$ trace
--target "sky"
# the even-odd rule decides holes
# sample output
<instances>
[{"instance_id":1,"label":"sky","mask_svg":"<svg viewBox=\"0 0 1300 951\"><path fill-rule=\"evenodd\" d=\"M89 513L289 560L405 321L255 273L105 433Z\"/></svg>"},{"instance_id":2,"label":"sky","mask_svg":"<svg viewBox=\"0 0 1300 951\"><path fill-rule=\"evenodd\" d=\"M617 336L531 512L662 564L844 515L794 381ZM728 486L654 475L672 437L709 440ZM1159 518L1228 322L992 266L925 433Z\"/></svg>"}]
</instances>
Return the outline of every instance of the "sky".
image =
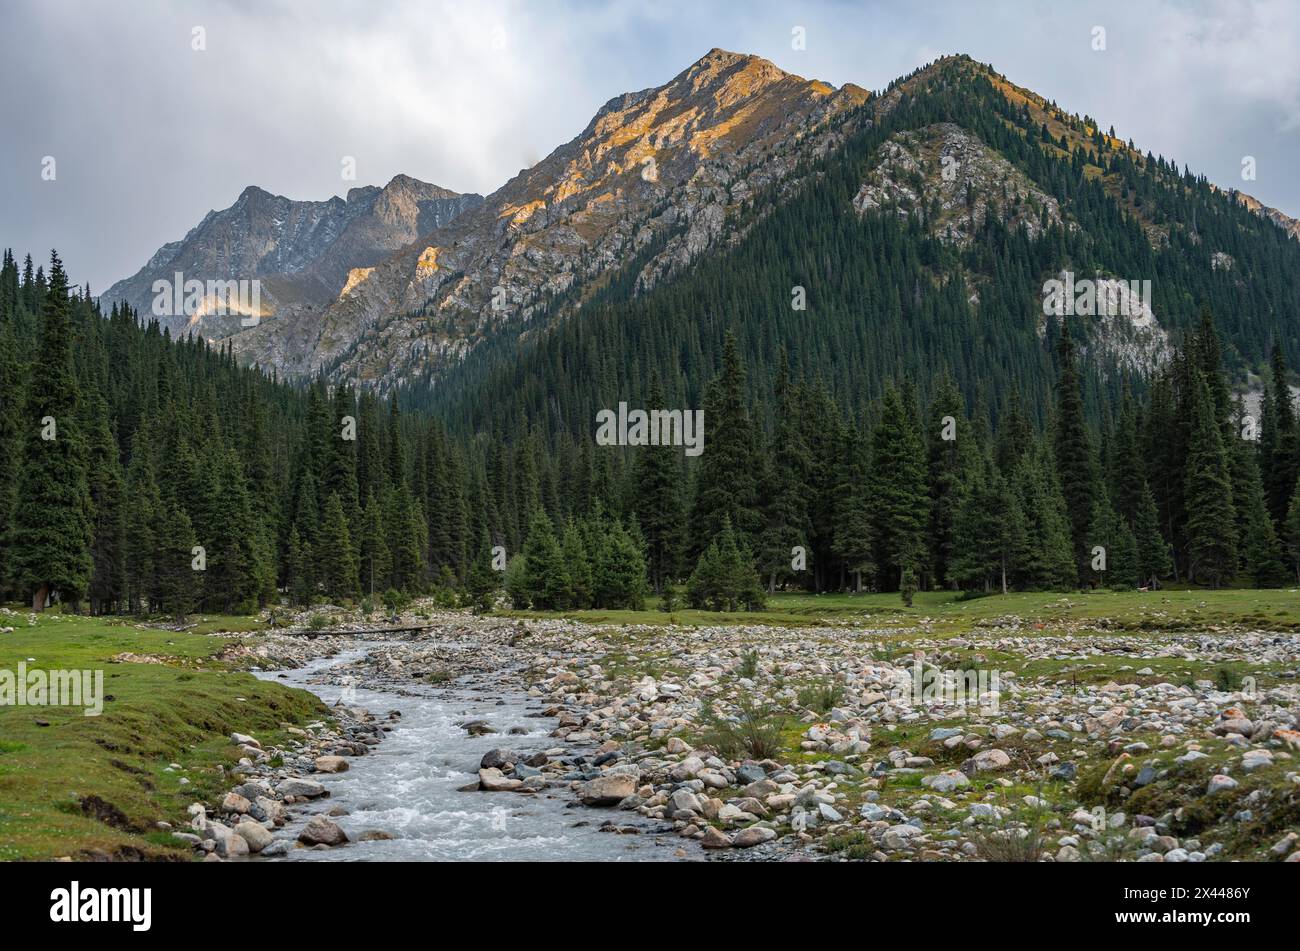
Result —
<instances>
[{"instance_id":1,"label":"sky","mask_svg":"<svg viewBox=\"0 0 1300 951\"><path fill-rule=\"evenodd\" d=\"M601 105L623 92L661 85L714 47L761 55L797 75L876 89L945 53L966 53L1066 108L1095 118L1141 148L1171 158L1225 187L1236 187L1293 216L1300 216L1300 3L1293 0L956 0L813 2L643 0L639 2L368 0L5 0L0 35L0 243L40 260L57 247L75 284L89 282L94 294L135 271L165 242L179 239L210 210L228 207L250 183L296 199L321 199L404 173L458 191L488 193L580 132ZM1245 158L1254 159L1255 179L1242 180ZM356 180L343 178L350 158Z\"/></svg>"}]
</instances>

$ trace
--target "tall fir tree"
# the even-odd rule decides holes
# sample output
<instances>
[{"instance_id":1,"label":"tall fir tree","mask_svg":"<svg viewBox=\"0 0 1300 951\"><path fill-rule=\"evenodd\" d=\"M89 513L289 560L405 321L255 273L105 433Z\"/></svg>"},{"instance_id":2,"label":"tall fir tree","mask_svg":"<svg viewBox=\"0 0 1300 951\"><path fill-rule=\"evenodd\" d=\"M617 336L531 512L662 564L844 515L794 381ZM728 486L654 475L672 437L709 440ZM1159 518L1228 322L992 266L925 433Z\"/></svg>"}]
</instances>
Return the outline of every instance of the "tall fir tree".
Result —
<instances>
[{"instance_id":1,"label":"tall fir tree","mask_svg":"<svg viewBox=\"0 0 1300 951\"><path fill-rule=\"evenodd\" d=\"M925 541L929 501L926 481L925 452L918 421L898 389L891 385L887 387L882 401L880 419L872 435L872 491L877 564L884 590L897 590L903 569L909 566L919 574L926 557Z\"/></svg>"},{"instance_id":2,"label":"tall fir tree","mask_svg":"<svg viewBox=\"0 0 1300 951\"><path fill-rule=\"evenodd\" d=\"M632 508L646 540L649 571L654 592L658 595L677 574L683 541L684 513L681 495L681 467L678 449L661 441L660 445L638 447L635 475L636 490ZM651 377L648 395L648 406L652 409L665 408L665 401L662 387L657 374Z\"/></svg>"},{"instance_id":3,"label":"tall fir tree","mask_svg":"<svg viewBox=\"0 0 1300 951\"><path fill-rule=\"evenodd\" d=\"M1192 427L1189 445L1185 493L1188 515L1188 553L1189 573L1196 582L1218 588L1231 581L1237 569L1237 536L1232 488L1227 454L1213 399L1204 378L1198 372L1192 402Z\"/></svg>"},{"instance_id":4,"label":"tall fir tree","mask_svg":"<svg viewBox=\"0 0 1300 951\"><path fill-rule=\"evenodd\" d=\"M691 519L691 551L698 554L721 531L722 519L727 519L737 537L751 547L762 525L757 475L759 471L756 432L751 418L743 368L734 334L728 331L724 344L722 370L709 387L704 406L705 449L698 461L698 479Z\"/></svg>"},{"instance_id":5,"label":"tall fir tree","mask_svg":"<svg viewBox=\"0 0 1300 951\"><path fill-rule=\"evenodd\" d=\"M1054 449L1058 475L1069 521L1076 567L1080 580L1088 574L1091 557L1088 537L1098 490L1096 463L1085 415L1075 348L1067 325L1062 324L1058 353L1060 366L1054 427Z\"/></svg>"},{"instance_id":6,"label":"tall fir tree","mask_svg":"<svg viewBox=\"0 0 1300 951\"><path fill-rule=\"evenodd\" d=\"M42 304L42 333L29 383L24 418L23 454L9 547L12 575L34 610L43 610L51 594L75 605L84 596L94 567L91 554L92 514L86 467L86 444L79 386L73 366L73 332L67 278L58 255L52 253L49 283Z\"/></svg>"}]
</instances>

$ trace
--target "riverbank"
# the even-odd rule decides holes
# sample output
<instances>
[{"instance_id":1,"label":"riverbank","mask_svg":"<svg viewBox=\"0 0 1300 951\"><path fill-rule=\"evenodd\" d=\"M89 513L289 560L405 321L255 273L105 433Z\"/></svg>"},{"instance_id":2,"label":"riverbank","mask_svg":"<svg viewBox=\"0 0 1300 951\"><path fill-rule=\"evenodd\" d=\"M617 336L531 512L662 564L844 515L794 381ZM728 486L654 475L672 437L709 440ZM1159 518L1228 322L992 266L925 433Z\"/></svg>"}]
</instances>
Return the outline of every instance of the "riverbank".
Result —
<instances>
[{"instance_id":1,"label":"riverbank","mask_svg":"<svg viewBox=\"0 0 1300 951\"><path fill-rule=\"evenodd\" d=\"M117 619L26 613L0 608L0 670L94 672L103 675L102 713L86 717L82 706L36 704L0 705L0 860L189 860L190 849L171 834L187 825L187 807L196 800L215 801L226 792L243 755L230 738L235 733L256 734L265 748L288 747L297 731L328 720L331 712L311 693L265 682L232 668L223 654L241 645L248 634L221 637L152 628ZM215 626L248 626L248 619L233 619Z\"/></svg>"},{"instance_id":2,"label":"riverbank","mask_svg":"<svg viewBox=\"0 0 1300 951\"><path fill-rule=\"evenodd\" d=\"M426 629L360 645L352 632L377 626L349 610L320 608L295 620L296 632L256 632L230 636L108 631L97 621L48 621L104 654L128 639L136 646L120 666L218 678L262 714L261 725L206 733L203 744L225 745L225 764L200 766L185 802L168 792L172 824L222 858L218 821L231 830L292 795L282 826L269 816L272 852L287 858L511 857L511 829L529 844L551 829L576 858L624 857L600 839L651 842L655 858L972 861L976 860L1299 861L1300 775L1297 771L1300 643L1294 615L1246 599L1235 615L1190 593L1149 594L1139 611L1107 612L1106 597L1041 596L1033 606L992 598L932 611L873 610L868 599L801 623L681 623L646 612L656 623L608 623L565 617L476 617L417 605L395 625ZM350 842L296 841L307 819L337 806L348 813L330 818ZM0 753L0 834L24 826L5 802L15 783L37 798ZM348 772L318 773L316 759L358 742L365 747ZM305 695L299 686L318 692L295 721L264 716ZM175 856L177 841L157 828L128 835ZM330 798L277 791L295 777L340 793ZM199 830L185 831L187 805L204 803ZM85 816L66 834L74 842L99 818ZM964 693L938 688L946 674L970 685ZM386 716L398 707L421 712L421 723ZM261 670L257 690L235 668ZM232 790L250 805L222 810ZM93 857L84 846L46 854ZM258 740L234 748L233 731ZM460 844L444 855L437 842Z\"/></svg>"}]
</instances>

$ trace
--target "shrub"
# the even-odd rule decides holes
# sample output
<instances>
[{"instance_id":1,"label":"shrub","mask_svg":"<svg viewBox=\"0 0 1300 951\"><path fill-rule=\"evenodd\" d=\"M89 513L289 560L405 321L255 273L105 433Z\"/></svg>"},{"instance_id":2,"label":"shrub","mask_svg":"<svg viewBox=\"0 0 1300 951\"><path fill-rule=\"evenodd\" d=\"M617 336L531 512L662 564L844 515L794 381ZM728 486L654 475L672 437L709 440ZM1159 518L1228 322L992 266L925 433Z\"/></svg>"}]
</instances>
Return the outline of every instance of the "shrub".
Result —
<instances>
[{"instance_id":1,"label":"shrub","mask_svg":"<svg viewBox=\"0 0 1300 951\"><path fill-rule=\"evenodd\" d=\"M844 688L840 683L833 681L826 681L820 684L805 686L798 691L797 700L799 706L822 713L827 713L842 701L844 694Z\"/></svg>"},{"instance_id":2,"label":"shrub","mask_svg":"<svg viewBox=\"0 0 1300 951\"><path fill-rule=\"evenodd\" d=\"M788 714L771 705L755 705L743 699L737 703L738 713L735 717L722 717L710 706L705 706L701 712L702 744L712 748L721 756L728 759L737 759L745 756L758 760L778 757L784 750L784 731L788 722Z\"/></svg>"}]
</instances>

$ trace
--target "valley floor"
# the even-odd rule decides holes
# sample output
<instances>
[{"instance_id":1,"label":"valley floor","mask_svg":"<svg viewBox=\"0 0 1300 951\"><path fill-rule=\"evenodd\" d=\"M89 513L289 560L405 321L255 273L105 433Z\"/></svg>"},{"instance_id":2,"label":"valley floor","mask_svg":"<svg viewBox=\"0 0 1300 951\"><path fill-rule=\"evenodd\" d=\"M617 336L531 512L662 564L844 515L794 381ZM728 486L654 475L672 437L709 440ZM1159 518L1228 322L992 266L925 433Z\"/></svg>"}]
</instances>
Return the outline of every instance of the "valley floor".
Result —
<instances>
[{"instance_id":1,"label":"valley floor","mask_svg":"<svg viewBox=\"0 0 1300 951\"><path fill-rule=\"evenodd\" d=\"M687 858L925 860L1300 861L1300 732L1300 595L1284 590L1010 595L971 600L923 592L909 610L894 596L777 596L766 613L747 615L583 612L573 616L504 613L483 618L416 605L400 624L429 630L379 639L328 671L331 680L399 694L453 687L527 699L550 732L546 751L517 752L505 723L465 723L466 733L486 733L478 777L468 767L463 795L517 803L536 796L581 801L572 821L661 839ZM241 820L222 806L232 785L266 790L273 801L288 769L310 772L321 743L344 728L314 696L240 673L239 667L293 667L361 644L360 629L387 625L345 609L324 607L300 616L291 630L270 632L245 619L210 619L198 629L176 634L116 620L0 614L0 667L103 667L110 699L98 718L59 708L0 707L0 858L187 857L205 853L156 824L191 825L188 806L202 802L209 831ZM233 732L257 736L260 750L230 742Z\"/></svg>"}]
</instances>

